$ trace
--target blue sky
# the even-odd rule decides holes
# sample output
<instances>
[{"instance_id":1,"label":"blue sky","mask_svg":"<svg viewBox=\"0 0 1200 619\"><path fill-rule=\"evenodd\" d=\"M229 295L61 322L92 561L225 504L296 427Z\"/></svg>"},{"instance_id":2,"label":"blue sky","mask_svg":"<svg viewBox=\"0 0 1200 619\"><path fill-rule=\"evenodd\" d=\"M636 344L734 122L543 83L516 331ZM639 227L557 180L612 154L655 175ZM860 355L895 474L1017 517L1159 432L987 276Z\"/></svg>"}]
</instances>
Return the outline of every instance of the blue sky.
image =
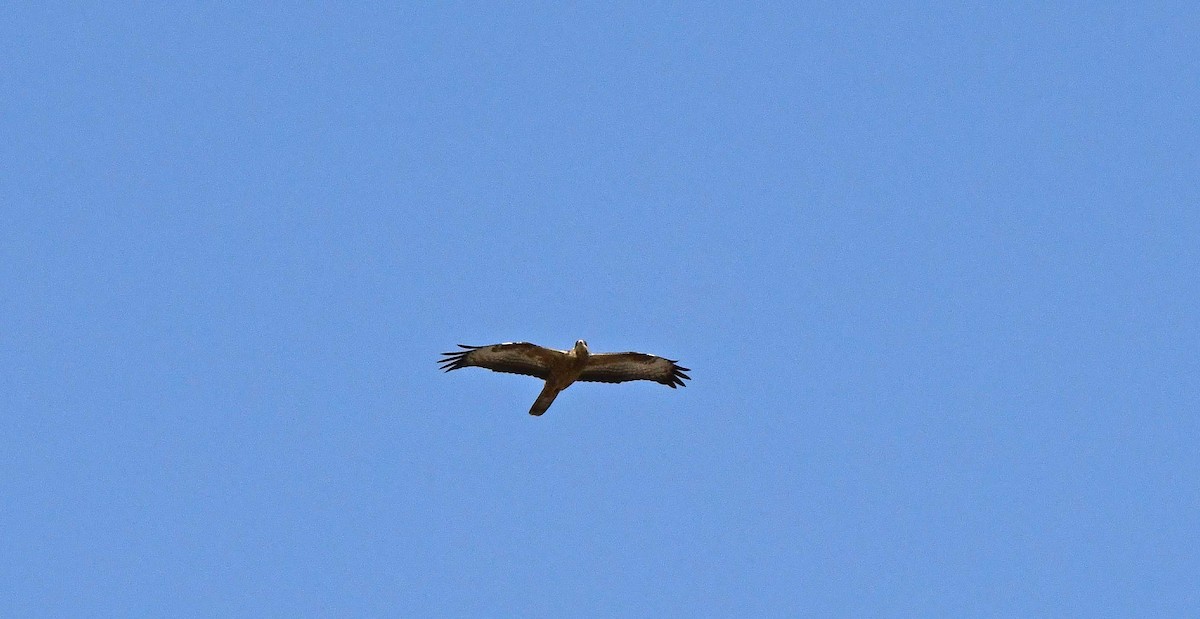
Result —
<instances>
[{"instance_id":1,"label":"blue sky","mask_svg":"<svg viewBox=\"0 0 1200 619\"><path fill-rule=\"evenodd\" d=\"M914 3L636 3L321 6L57 4L0 8L0 557L0 615L13 616L1180 616L1200 609L1200 330L1200 145L1200 12L1190 3L1002 3L1000 8ZM581 337L596 351L640 350L680 359L694 378L685 390L648 383L573 385L541 419L525 414L541 386L533 379L472 369L441 375L434 361L453 345L525 340L563 349Z\"/></svg>"}]
</instances>

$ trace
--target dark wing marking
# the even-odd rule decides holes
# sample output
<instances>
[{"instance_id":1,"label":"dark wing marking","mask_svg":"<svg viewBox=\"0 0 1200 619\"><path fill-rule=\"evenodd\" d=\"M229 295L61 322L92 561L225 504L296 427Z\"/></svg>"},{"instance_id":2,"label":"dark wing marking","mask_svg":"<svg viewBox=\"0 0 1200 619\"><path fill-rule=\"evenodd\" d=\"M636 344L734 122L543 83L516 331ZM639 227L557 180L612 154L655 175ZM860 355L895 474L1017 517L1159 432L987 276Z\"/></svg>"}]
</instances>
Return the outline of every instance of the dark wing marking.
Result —
<instances>
[{"instance_id":1,"label":"dark wing marking","mask_svg":"<svg viewBox=\"0 0 1200 619\"><path fill-rule=\"evenodd\" d=\"M471 366L476 366L499 372L512 373L533 376L544 380L548 378L551 366L560 358L566 356L563 352L545 348L526 342L496 344L488 346L470 346L459 344L461 351L442 353L443 358L438 361L445 372Z\"/></svg>"},{"instance_id":2,"label":"dark wing marking","mask_svg":"<svg viewBox=\"0 0 1200 619\"><path fill-rule=\"evenodd\" d=\"M651 380L671 387L684 386L684 380L691 380L686 373L690 369L677 365L676 361L648 354L633 352L601 353L590 355L587 365L578 379L582 381L617 383L636 380Z\"/></svg>"}]
</instances>

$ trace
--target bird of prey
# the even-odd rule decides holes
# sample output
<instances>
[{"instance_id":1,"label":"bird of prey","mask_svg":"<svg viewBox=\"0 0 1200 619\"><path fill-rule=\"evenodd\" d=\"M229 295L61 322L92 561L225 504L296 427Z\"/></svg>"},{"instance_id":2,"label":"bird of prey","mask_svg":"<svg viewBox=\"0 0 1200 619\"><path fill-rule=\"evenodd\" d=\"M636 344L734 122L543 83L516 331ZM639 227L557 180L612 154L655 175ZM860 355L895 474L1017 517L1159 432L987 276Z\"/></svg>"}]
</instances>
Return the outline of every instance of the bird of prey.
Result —
<instances>
[{"instance_id":1,"label":"bird of prey","mask_svg":"<svg viewBox=\"0 0 1200 619\"><path fill-rule=\"evenodd\" d=\"M526 342L504 343L487 346L471 346L460 344L461 351L442 353L441 368L447 372L469 366L482 367L493 371L528 375L544 380L546 384L529 411L530 415L539 416L546 412L558 394L577 380L582 381L616 383L637 380L655 381L673 388L684 385L689 369L678 365L676 361L653 355L635 352L607 353L590 353L585 340L578 340L570 351L550 349Z\"/></svg>"}]
</instances>

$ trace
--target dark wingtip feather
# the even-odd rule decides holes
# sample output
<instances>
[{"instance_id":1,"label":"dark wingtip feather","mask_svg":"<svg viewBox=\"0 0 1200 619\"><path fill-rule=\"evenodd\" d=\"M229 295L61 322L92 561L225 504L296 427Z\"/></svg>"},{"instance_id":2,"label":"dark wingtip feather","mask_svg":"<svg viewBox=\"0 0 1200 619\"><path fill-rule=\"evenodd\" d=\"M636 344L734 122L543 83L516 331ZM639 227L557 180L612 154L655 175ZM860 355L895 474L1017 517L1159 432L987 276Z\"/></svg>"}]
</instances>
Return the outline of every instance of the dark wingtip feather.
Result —
<instances>
[{"instance_id":1,"label":"dark wingtip feather","mask_svg":"<svg viewBox=\"0 0 1200 619\"><path fill-rule=\"evenodd\" d=\"M465 367L465 356L470 353L468 349L463 351L447 352L440 354L444 357L437 360L442 370L447 372ZM460 344L459 346L464 346Z\"/></svg>"},{"instance_id":2,"label":"dark wingtip feather","mask_svg":"<svg viewBox=\"0 0 1200 619\"><path fill-rule=\"evenodd\" d=\"M675 365L672 378L674 382L673 386L677 385L681 387L686 386L685 380L689 380L692 378L684 372L692 371L690 369L682 366Z\"/></svg>"}]
</instances>

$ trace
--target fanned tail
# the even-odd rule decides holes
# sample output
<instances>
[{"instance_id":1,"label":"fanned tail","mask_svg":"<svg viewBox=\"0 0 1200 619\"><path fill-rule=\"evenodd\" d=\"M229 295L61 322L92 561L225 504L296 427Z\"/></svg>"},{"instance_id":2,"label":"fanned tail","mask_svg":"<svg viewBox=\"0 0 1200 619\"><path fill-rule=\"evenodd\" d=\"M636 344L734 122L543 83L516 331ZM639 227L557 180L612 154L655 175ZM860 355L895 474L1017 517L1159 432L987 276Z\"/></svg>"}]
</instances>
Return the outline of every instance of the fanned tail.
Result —
<instances>
[{"instance_id":1,"label":"fanned tail","mask_svg":"<svg viewBox=\"0 0 1200 619\"><path fill-rule=\"evenodd\" d=\"M533 404L528 414L535 416L541 416L552 404L559 392L551 387L551 385L547 383Z\"/></svg>"}]
</instances>

